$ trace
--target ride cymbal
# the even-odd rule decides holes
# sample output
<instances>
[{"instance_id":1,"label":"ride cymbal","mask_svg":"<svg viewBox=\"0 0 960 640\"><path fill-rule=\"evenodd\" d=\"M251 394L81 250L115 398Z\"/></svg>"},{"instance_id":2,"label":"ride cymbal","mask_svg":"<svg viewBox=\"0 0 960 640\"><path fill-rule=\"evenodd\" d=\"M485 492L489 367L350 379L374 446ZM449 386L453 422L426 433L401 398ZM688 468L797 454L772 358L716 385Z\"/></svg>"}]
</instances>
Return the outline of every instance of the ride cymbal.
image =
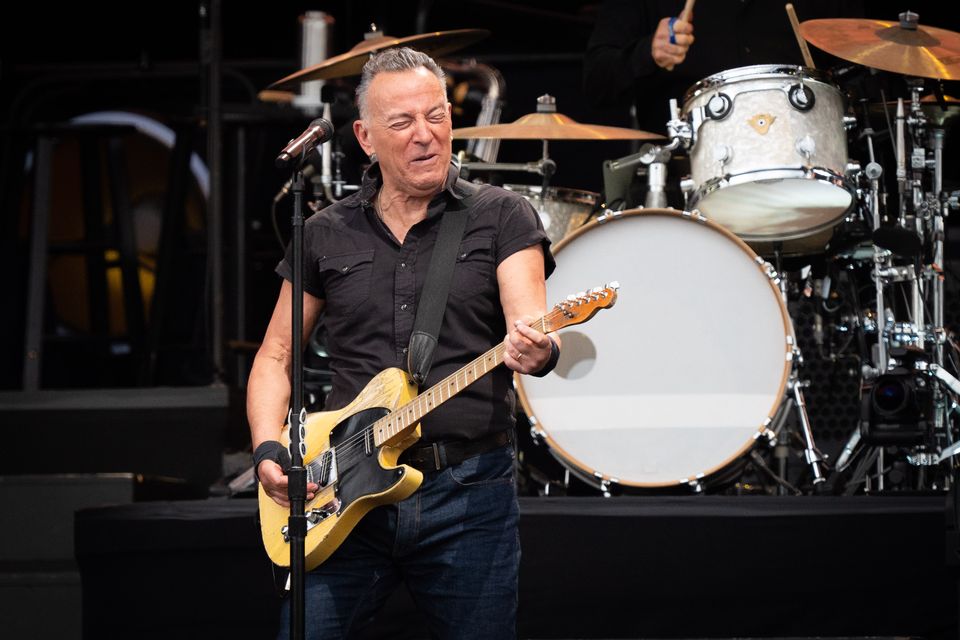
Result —
<instances>
[{"instance_id":1,"label":"ride cymbal","mask_svg":"<svg viewBox=\"0 0 960 640\"><path fill-rule=\"evenodd\" d=\"M468 46L490 35L490 31L483 29L462 29L421 34L399 38L383 35L375 31L367 34L366 38L347 52L330 58L322 62L287 76L271 84L269 89L285 89L294 88L302 82L359 75L371 54L387 48L408 46L436 58Z\"/></svg>"},{"instance_id":2,"label":"ride cymbal","mask_svg":"<svg viewBox=\"0 0 960 640\"><path fill-rule=\"evenodd\" d=\"M800 26L800 33L806 41L827 52L844 60L869 67L910 76L950 80L960 79L960 34L943 29L918 25L915 14L902 14L900 23L870 19L820 19L804 21Z\"/></svg>"},{"instance_id":3,"label":"ride cymbal","mask_svg":"<svg viewBox=\"0 0 960 640\"><path fill-rule=\"evenodd\" d=\"M537 112L523 116L512 123L460 128L453 131L454 139L474 139L481 138L547 140L639 140L662 139L667 136L631 129L579 123L565 115L554 112Z\"/></svg>"}]
</instances>

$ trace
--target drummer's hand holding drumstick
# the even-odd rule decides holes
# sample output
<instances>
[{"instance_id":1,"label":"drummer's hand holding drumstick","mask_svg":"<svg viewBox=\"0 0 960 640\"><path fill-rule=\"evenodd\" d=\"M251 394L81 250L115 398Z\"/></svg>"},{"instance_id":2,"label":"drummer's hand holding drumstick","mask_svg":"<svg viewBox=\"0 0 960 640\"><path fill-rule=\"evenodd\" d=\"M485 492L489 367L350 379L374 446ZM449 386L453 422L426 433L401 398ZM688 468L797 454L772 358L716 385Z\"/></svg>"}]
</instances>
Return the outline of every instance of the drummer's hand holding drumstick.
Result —
<instances>
[{"instance_id":1,"label":"drummer's hand holding drumstick","mask_svg":"<svg viewBox=\"0 0 960 640\"><path fill-rule=\"evenodd\" d=\"M693 24L681 18L668 17L660 20L651 45L651 54L654 61L659 67L671 70L677 65L683 62L690 45L694 42L693 29Z\"/></svg>"},{"instance_id":2,"label":"drummer's hand holding drumstick","mask_svg":"<svg viewBox=\"0 0 960 640\"><path fill-rule=\"evenodd\" d=\"M683 9L678 17L671 17L663 18L659 23L651 44L651 54L654 62L660 67L672 72L674 67L684 61L687 51L694 41L692 18L694 0L687 0Z\"/></svg>"}]
</instances>

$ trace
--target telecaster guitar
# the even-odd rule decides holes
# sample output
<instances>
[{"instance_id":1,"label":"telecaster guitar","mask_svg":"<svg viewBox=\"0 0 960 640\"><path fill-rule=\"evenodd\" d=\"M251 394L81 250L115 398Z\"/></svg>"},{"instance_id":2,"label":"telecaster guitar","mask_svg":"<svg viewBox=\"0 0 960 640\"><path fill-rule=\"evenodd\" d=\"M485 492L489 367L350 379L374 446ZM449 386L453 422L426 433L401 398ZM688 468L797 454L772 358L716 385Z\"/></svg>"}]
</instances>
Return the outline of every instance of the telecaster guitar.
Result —
<instances>
[{"instance_id":1,"label":"telecaster guitar","mask_svg":"<svg viewBox=\"0 0 960 640\"><path fill-rule=\"evenodd\" d=\"M420 438L420 420L436 407L450 399L503 362L504 346L503 342L417 396L415 384L404 370L393 368L384 370L375 376L349 405L339 410L307 414L306 423L306 454L304 458L308 481L320 485L315 497L304 505L308 529L305 542L306 569L311 570L326 560L339 546L362 517L376 506L398 502L413 494L422 482L423 474L413 467L398 464L399 455ZM613 307L617 297L617 285L613 284L567 298L531 326L545 333L585 322L602 309ZM276 565L290 566L290 548L287 530L289 511L272 500L260 486L259 503L262 539L268 555ZM289 429L288 425L283 431L280 441L289 446Z\"/></svg>"}]
</instances>

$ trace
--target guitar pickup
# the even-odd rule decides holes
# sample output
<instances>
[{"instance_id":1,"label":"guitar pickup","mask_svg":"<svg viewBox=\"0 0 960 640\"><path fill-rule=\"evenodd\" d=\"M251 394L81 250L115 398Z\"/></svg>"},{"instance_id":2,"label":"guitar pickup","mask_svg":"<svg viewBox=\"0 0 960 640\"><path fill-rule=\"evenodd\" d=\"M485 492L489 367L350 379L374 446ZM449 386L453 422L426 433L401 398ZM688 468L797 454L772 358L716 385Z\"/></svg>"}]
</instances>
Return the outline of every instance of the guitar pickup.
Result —
<instances>
[{"instance_id":1,"label":"guitar pickup","mask_svg":"<svg viewBox=\"0 0 960 640\"><path fill-rule=\"evenodd\" d=\"M337 481L338 477L336 463L336 456L334 448L330 448L321 453L316 460L309 465L307 470L308 482L316 482L321 489L329 486Z\"/></svg>"},{"instance_id":2,"label":"guitar pickup","mask_svg":"<svg viewBox=\"0 0 960 640\"><path fill-rule=\"evenodd\" d=\"M306 521L306 530L308 532L327 518L338 513L341 506L341 501L337 498L335 498L321 507L312 509L305 513ZM289 528L287 524L281 528L281 532L284 542L289 543L290 539L288 534Z\"/></svg>"}]
</instances>

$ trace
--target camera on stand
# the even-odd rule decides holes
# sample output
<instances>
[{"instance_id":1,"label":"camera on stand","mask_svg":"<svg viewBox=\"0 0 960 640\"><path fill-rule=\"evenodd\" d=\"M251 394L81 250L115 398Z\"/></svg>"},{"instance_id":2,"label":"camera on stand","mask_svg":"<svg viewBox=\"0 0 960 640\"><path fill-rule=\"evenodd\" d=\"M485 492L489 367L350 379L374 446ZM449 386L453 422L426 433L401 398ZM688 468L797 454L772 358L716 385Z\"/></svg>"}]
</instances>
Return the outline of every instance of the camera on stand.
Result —
<instances>
[{"instance_id":1,"label":"camera on stand","mask_svg":"<svg viewBox=\"0 0 960 640\"><path fill-rule=\"evenodd\" d=\"M861 414L861 434L863 443L884 446L911 446L923 444L931 431L934 402L931 381L927 372L928 358L922 351L908 348L895 348L890 350L890 369L870 383L862 397Z\"/></svg>"}]
</instances>

